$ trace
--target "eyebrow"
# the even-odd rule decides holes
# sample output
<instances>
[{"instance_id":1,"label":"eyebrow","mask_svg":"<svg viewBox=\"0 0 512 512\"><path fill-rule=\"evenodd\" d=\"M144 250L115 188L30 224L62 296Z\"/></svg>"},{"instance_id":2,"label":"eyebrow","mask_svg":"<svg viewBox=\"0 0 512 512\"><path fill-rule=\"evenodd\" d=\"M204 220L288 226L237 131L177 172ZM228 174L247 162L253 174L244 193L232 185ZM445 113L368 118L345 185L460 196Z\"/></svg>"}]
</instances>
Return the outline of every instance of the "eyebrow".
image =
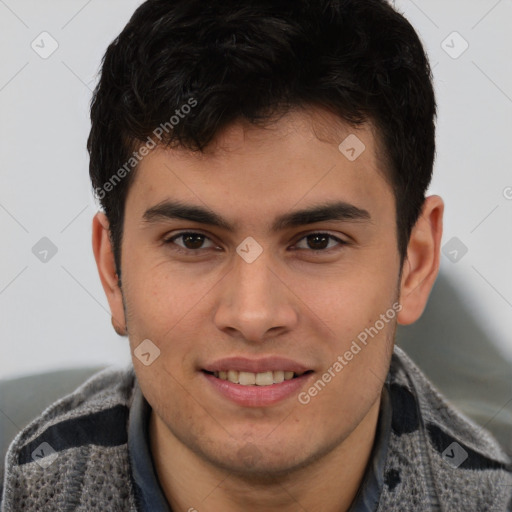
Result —
<instances>
[{"instance_id":1,"label":"eyebrow","mask_svg":"<svg viewBox=\"0 0 512 512\"><path fill-rule=\"evenodd\" d=\"M276 232L290 228L321 222L330 221L355 222L372 222L370 212L343 201L324 203L300 210L293 211L282 215L276 218L272 226L272 231ZM216 213L206 208L177 201L166 200L146 210L142 218L147 223L152 223L170 219L180 219L217 227L231 232L235 232L235 226Z\"/></svg>"}]
</instances>

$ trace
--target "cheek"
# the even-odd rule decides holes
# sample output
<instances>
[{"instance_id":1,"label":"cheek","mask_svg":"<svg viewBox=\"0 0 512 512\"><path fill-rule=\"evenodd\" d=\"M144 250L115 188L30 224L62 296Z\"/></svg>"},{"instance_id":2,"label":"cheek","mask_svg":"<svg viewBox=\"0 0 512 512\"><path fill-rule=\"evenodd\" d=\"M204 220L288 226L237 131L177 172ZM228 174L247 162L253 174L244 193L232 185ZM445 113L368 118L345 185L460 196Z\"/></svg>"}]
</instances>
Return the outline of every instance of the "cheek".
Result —
<instances>
[{"instance_id":1,"label":"cheek","mask_svg":"<svg viewBox=\"0 0 512 512\"><path fill-rule=\"evenodd\" d=\"M305 314L311 317L311 311L315 314L317 321L325 324L330 330L331 335L341 341L358 334L362 330L371 325L391 308L396 298L397 292L396 288L397 276L388 269L384 272L383 270L348 269L337 275L325 276L320 280L310 280L308 286L297 289L297 293L301 298L304 305Z\"/></svg>"},{"instance_id":2,"label":"cheek","mask_svg":"<svg viewBox=\"0 0 512 512\"><path fill-rule=\"evenodd\" d=\"M326 407L331 400L349 408L357 406L358 402L368 405L368 401L376 397L387 373L392 350L397 315L396 306L396 281L394 273L388 268L386 272L373 270L348 273L337 280L330 280L309 295L307 305L317 314L308 316L316 318L316 330L325 334L317 337L317 342L325 353L323 372L327 372L326 379L331 381L327 386L329 390L319 401L325 401Z\"/></svg>"},{"instance_id":3,"label":"cheek","mask_svg":"<svg viewBox=\"0 0 512 512\"><path fill-rule=\"evenodd\" d=\"M394 325L391 321L381 329L368 334L363 344L356 336L361 332L366 335L366 331L356 328L346 337L342 336L332 340L329 358L325 359L325 365L318 373L317 378L309 388L305 389L301 397L301 403L307 403L304 409L321 415L321 411L336 409L340 411L340 417L330 419L331 425L335 425L338 421L356 426L378 397L388 373L394 332Z\"/></svg>"},{"instance_id":4,"label":"cheek","mask_svg":"<svg viewBox=\"0 0 512 512\"><path fill-rule=\"evenodd\" d=\"M158 359L150 366L140 368L141 373L149 373L149 378L155 377L155 371L161 372L165 367L175 374L171 359L178 358L183 358L183 353L187 345L188 340L183 337L183 331L187 318L186 314L192 307L190 294L185 293L185 289L175 280L171 283L156 271L146 273L140 269L136 272L125 272L125 282L130 284L124 290L126 313L130 344L132 350L134 365L141 365L134 359L137 354L136 349L143 340L150 340L160 351ZM165 375L159 375L158 379L168 380Z\"/></svg>"},{"instance_id":5,"label":"cheek","mask_svg":"<svg viewBox=\"0 0 512 512\"><path fill-rule=\"evenodd\" d=\"M195 275L191 267L177 267L166 262L145 267L135 261L135 264L128 268L125 277L130 286L125 291L128 315L137 326L143 326L161 334L182 321L182 319L201 308L201 301L215 285L216 279L214 275Z\"/></svg>"}]
</instances>

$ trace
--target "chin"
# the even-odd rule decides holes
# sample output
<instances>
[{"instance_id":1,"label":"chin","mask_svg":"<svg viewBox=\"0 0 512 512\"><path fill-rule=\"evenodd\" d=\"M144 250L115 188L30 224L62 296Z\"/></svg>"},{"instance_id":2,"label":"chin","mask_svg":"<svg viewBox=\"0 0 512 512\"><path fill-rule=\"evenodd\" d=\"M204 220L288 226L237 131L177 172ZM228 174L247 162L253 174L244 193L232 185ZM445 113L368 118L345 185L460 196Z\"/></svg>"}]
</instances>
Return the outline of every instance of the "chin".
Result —
<instances>
[{"instance_id":1,"label":"chin","mask_svg":"<svg viewBox=\"0 0 512 512\"><path fill-rule=\"evenodd\" d=\"M249 442L240 444L238 448L228 444L222 446L222 451L217 449L214 453L203 451L196 453L214 467L220 468L245 480L268 482L284 479L292 473L308 465L322 454L305 454L304 443L298 443L303 447L299 449L288 441L287 443L280 442L278 446L272 446Z\"/></svg>"},{"instance_id":2,"label":"chin","mask_svg":"<svg viewBox=\"0 0 512 512\"><path fill-rule=\"evenodd\" d=\"M283 461L281 457L268 457L262 456L258 461L252 462L240 459L234 460L231 459L217 462L217 464L230 473L242 479L253 482L267 483L274 483L289 478L291 474L303 466L307 465L307 461L297 461L293 456L288 460Z\"/></svg>"}]
</instances>

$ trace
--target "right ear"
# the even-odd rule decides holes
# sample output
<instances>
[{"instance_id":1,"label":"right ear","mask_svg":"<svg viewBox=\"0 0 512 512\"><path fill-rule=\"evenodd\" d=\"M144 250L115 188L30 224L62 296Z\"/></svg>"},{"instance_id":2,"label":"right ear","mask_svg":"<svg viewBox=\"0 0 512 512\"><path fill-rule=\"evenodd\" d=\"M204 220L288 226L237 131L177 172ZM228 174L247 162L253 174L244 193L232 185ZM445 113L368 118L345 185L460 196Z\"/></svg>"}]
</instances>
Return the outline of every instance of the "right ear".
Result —
<instances>
[{"instance_id":1,"label":"right ear","mask_svg":"<svg viewBox=\"0 0 512 512\"><path fill-rule=\"evenodd\" d=\"M112 323L116 332L120 335L126 335L126 321L124 313L123 303L121 290L119 286L119 279L116 270L114 256L110 236L109 222L106 216L103 212L99 212L93 217L92 228L92 243L94 255L101 282L109 304L112 316Z\"/></svg>"}]
</instances>

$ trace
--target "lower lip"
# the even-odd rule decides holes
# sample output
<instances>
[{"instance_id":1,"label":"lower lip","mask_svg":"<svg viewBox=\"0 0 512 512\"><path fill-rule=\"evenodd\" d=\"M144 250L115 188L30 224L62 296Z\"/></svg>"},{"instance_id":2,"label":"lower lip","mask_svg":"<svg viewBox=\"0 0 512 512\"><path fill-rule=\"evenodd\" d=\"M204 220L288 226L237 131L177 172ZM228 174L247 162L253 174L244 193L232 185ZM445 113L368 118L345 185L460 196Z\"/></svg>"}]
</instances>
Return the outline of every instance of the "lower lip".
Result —
<instances>
[{"instance_id":1,"label":"lower lip","mask_svg":"<svg viewBox=\"0 0 512 512\"><path fill-rule=\"evenodd\" d=\"M278 383L266 386L261 386L251 385L247 386L233 383L229 381L220 379L211 374L205 372L201 372L210 384L221 394L239 405L249 407L261 407L273 405L293 395L297 395L299 391L305 384L314 373L304 374L298 377Z\"/></svg>"}]
</instances>

